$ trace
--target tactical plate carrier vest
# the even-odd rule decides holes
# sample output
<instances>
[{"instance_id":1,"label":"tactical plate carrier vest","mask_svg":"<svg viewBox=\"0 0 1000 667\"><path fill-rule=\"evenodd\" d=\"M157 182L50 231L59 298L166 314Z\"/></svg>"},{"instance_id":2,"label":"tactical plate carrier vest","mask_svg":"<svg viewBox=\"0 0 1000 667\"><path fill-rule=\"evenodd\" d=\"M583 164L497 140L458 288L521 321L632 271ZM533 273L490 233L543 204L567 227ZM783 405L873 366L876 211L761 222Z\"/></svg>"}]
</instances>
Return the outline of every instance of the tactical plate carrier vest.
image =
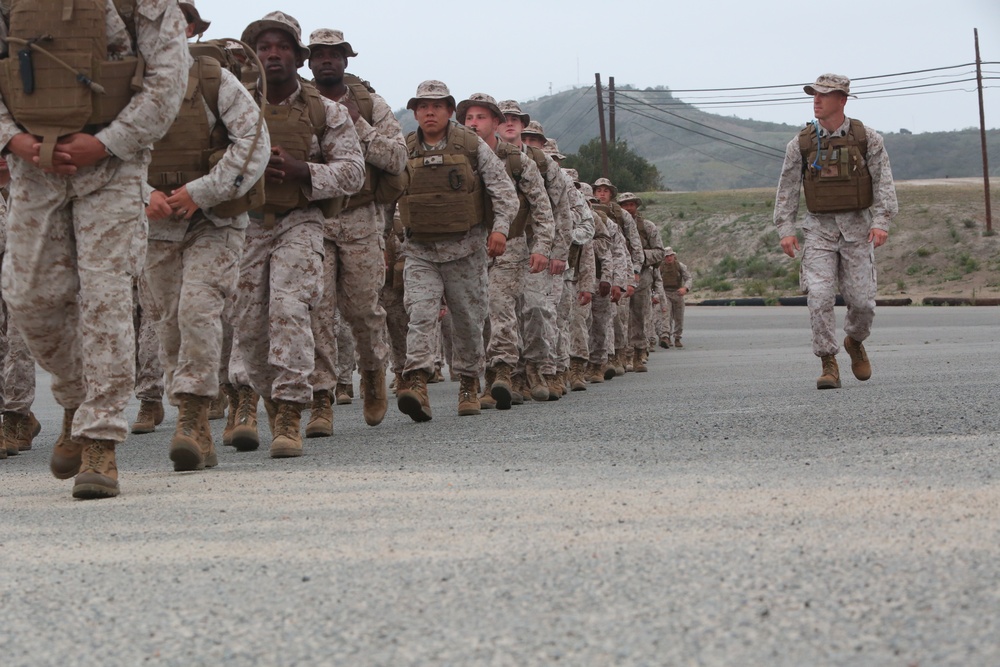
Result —
<instances>
[{"instance_id":1,"label":"tactical plate carrier vest","mask_svg":"<svg viewBox=\"0 0 1000 667\"><path fill-rule=\"evenodd\" d=\"M452 121L448 127L444 148L424 149L417 132L410 133L407 138L409 184L399 203L400 214L404 226L412 237L419 240L445 240L464 233L484 221L484 189L478 169L478 136L474 131Z\"/></svg>"},{"instance_id":2,"label":"tactical plate carrier vest","mask_svg":"<svg viewBox=\"0 0 1000 667\"><path fill-rule=\"evenodd\" d=\"M664 289L676 290L682 286L681 281L681 276L679 264L676 258L672 263L665 260L659 266Z\"/></svg>"},{"instance_id":3,"label":"tactical plate carrier vest","mask_svg":"<svg viewBox=\"0 0 1000 667\"><path fill-rule=\"evenodd\" d=\"M366 162L364 185L360 191L348 197L343 209L348 210L360 207L373 202L383 206L394 206L405 189L407 178L406 169L400 174L391 174ZM374 126L374 102L372 95L375 91L367 81L349 73L344 73L344 81L358 106L360 115L365 121Z\"/></svg>"},{"instance_id":4,"label":"tactical plate carrier vest","mask_svg":"<svg viewBox=\"0 0 1000 667\"><path fill-rule=\"evenodd\" d=\"M141 58L130 56L114 60L109 59L107 45L107 4L105 0L11 0L8 45L12 52L0 62L0 92L15 121L31 134L42 137L41 166L50 166L55 142L59 137L81 131L96 132L115 119L142 85L144 66ZM116 4L131 17L136 0L116 0ZM134 26L130 33L135 42Z\"/></svg>"},{"instance_id":5,"label":"tactical plate carrier vest","mask_svg":"<svg viewBox=\"0 0 1000 667\"><path fill-rule=\"evenodd\" d=\"M326 111L322 96L312 84L302 81L300 92L291 105L274 105L264 102L262 110L268 130L272 147L280 146L290 155L298 160L309 161L313 137L321 142L326 130ZM287 181L283 183L267 183L265 203L262 209L266 225L272 216L282 215L296 209L317 205L327 219L342 211L345 197L310 202L302 192L300 184Z\"/></svg>"},{"instance_id":6,"label":"tactical plate carrier vest","mask_svg":"<svg viewBox=\"0 0 1000 667\"><path fill-rule=\"evenodd\" d=\"M508 239L517 238L525 233L530 211L530 206L528 200L519 187L523 173L525 156L515 145L498 139L497 147L494 151L505 165L507 173L515 183L519 206L517 214L511 224L507 235ZM489 226L492 231L493 217L492 201L487 197L484 202L487 210L487 215Z\"/></svg>"},{"instance_id":7,"label":"tactical plate carrier vest","mask_svg":"<svg viewBox=\"0 0 1000 667\"><path fill-rule=\"evenodd\" d=\"M865 128L861 121L850 119L849 131L842 137L820 137L818 123L807 125L798 135L803 164L803 182L807 208L812 213L833 213L864 210L873 204L873 189L871 176L866 163L867 139Z\"/></svg>"}]
</instances>

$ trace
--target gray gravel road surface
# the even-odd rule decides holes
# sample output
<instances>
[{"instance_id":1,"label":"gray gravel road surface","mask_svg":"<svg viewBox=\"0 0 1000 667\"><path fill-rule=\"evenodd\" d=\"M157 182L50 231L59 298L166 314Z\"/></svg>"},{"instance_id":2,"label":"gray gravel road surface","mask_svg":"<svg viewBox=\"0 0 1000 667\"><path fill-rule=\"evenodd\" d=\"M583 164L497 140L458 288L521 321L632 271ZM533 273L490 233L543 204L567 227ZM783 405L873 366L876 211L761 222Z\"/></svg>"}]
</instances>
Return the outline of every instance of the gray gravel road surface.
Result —
<instances>
[{"instance_id":1,"label":"gray gravel road surface","mask_svg":"<svg viewBox=\"0 0 1000 667\"><path fill-rule=\"evenodd\" d=\"M1000 665L1000 431L997 406L1000 383L1000 308L881 308L868 347L875 371L871 382L857 382L842 352L843 389L819 392L814 385L821 366L809 349L808 316L804 308L688 308L686 348L651 354L649 374L630 374L555 402L458 418L456 382L431 385L434 421L415 425L392 406L382 426L366 427L359 404L336 408L335 437L308 441L301 459L270 461L265 450L241 454L224 449L218 469L175 474L166 455L176 411L152 435L134 436L118 450L123 494L117 499L80 502L46 468L61 416L41 373L36 411L45 426L33 450L0 462L0 559L0 665L53 665Z\"/></svg>"}]
</instances>

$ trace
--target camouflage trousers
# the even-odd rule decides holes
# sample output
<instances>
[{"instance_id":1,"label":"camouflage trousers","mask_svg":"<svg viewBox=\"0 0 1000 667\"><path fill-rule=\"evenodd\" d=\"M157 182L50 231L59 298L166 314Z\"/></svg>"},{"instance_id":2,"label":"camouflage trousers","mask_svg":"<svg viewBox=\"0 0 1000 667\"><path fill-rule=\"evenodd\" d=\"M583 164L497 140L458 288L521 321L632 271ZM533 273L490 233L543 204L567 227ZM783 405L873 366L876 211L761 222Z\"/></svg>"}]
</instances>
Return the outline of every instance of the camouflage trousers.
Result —
<instances>
[{"instance_id":1,"label":"camouflage trousers","mask_svg":"<svg viewBox=\"0 0 1000 667\"><path fill-rule=\"evenodd\" d=\"M577 294L576 283L565 280L565 274L559 277L563 282L559 301L556 308L556 324L557 336L554 354L556 373L566 370L569 366L571 337L570 337L572 310Z\"/></svg>"},{"instance_id":2,"label":"camouflage trousers","mask_svg":"<svg viewBox=\"0 0 1000 667\"><path fill-rule=\"evenodd\" d=\"M244 231L214 225L211 221L203 220L192 225L182 242L150 240L141 285L146 318L154 321L161 348L161 356L166 373L169 395L173 401L180 394L215 397L219 391L219 372L224 338L223 323L226 306L236 289L244 243Z\"/></svg>"},{"instance_id":3,"label":"camouflage trousers","mask_svg":"<svg viewBox=\"0 0 1000 667\"><path fill-rule=\"evenodd\" d=\"M489 315L488 324L487 365L492 368L501 363L515 367L520 356L521 342L519 322L519 298L524 291L529 255L527 244L523 236L509 240L504 254L494 259L488 273Z\"/></svg>"},{"instance_id":4,"label":"camouflage trousers","mask_svg":"<svg viewBox=\"0 0 1000 667\"><path fill-rule=\"evenodd\" d=\"M486 249L484 244L468 256L448 262L435 262L408 255L404 270L404 302L409 318L407 341L407 356L404 370L408 373L419 369L430 373L434 371L439 342L438 329L438 316L442 300L446 300L452 320L453 336L453 357L450 361L451 367L461 375L480 376L484 368L484 353L482 332L488 311L488 297Z\"/></svg>"},{"instance_id":5,"label":"camouflage trousers","mask_svg":"<svg viewBox=\"0 0 1000 667\"><path fill-rule=\"evenodd\" d=\"M403 301L403 290L392 286L385 286L381 291L380 302L386 313L386 334L391 351L391 370L395 373L403 373L406 357L406 340L409 321Z\"/></svg>"},{"instance_id":6,"label":"camouflage trousers","mask_svg":"<svg viewBox=\"0 0 1000 667\"><path fill-rule=\"evenodd\" d=\"M806 290L812 333L812 349L816 356L835 355L841 347L836 333L836 318L834 308L838 285L846 306L844 332L861 343L869 337L874 316L877 285L877 276L874 258L874 247L869 241L849 242L842 237L833 240L806 230L801 266L800 281L802 288Z\"/></svg>"},{"instance_id":7,"label":"camouflage trousers","mask_svg":"<svg viewBox=\"0 0 1000 667\"><path fill-rule=\"evenodd\" d=\"M664 322L666 326L667 336L675 339L683 336L684 315L685 307L684 295L679 294L677 289L665 289L664 294L665 298L664 302L665 306Z\"/></svg>"},{"instance_id":8,"label":"camouflage trousers","mask_svg":"<svg viewBox=\"0 0 1000 667\"><path fill-rule=\"evenodd\" d=\"M526 273L522 315L523 359L538 364L540 371L545 374L555 374L555 348L557 341L556 311L562 288L562 277L552 275L546 270L540 273Z\"/></svg>"},{"instance_id":9,"label":"camouflage trousers","mask_svg":"<svg viewBox=\"0 0 1000 667\"><path fill-rule=\"evenodd\" d=\"M629 328L632 298L626 296L624 291L622 297L617 306L617 310L613 322L614 331L613 336L613 345L608 347L613 347L615 352L628 347L630 337Z\"/></svg>"},{"instance_id":10,"label":"camouflage trousers","mask_svg":"<svg viewBox=\"0 0 1000 667\"><path fill-rule=\"evenodd\" d=\"M564 288L564 294L568 293L570 303L567 350L567 358L578 358L589 360L590 356L590 336L592 321L592 304L581 306L577 300L576 284L568 281ZM601 297L594 295L595 300Z\"/></svg>"},{"instance_id":11,"label":"camouflage trousers","mask_svg":"<svg viewBox=\"0 0 1000 667\"><path fill-rule=\"evenodd\" d=\"M0 298L0 358L3 364L2 379L0 386L0 411L29 415L34 401L36 381L35 363L22 337L13 324L9 321L6 304ZM0 263L2 263L2 254L0 254Z\"/></svg>"},{"instance_id":12,"label":"camouflage trousers","mask_svg":"<svg viewBox=\"0 0 1000 667\"><path fill-rule=\"evenodd\" d=\"M161 362L159 342L154 322L156 318L147 307L150 295L142 293L142 277L138 276L133 282L133 325L136 335L136 354L135 397L141 401L162 401L164 393L164 368Z\"/></svg>"},{"instance_id":13,"label":"camouflage trousers","mask_svg":"<svg viewBox=\"0 0 1000 667\"><path fill-rule=\"evenodd\" d=\"M310 380L316 390L332 390L339 378L347 377L349 383L354 367L354 354L357 350L361 371L383 369L388 365L389 349L383 337L386 313L379 303L379 293L384 282L385 262L381 235L376 230L361 238L349 240L324 239L323 281L322 296L318 307L312 313L312 324L315 341L315 367ZM343 361L338 361L338 342L352 345L347 339L352 335L357 348L344 350ZM338 311L341 319L340 334L336 322Z\"/></svg>"},{"instance_id":14,"label":"camouflage trousers","mask_svg":"<svg viewBox=\"0 0 1000 667\"><path fill-rule=\"evenodd\" d=\"M591 312L589 346L589 361L598 364L602 364L606 362L613 343L614 333L614 325L612 321L616 316L616 304L612 303L609 296L601 296L595 293L591 303Z\"/></svg>"},{"instance_id":15,"label":"camouflage trousers","mask_svg":"<svg viewBox=\"0 0 1000 667\"><path fill-rule=\"evenodd\" d=\"M342 384L352 384L354 371L358 368L358 359L356 343L351 328L344 319L338 308L335 325L337 348L337 358L335 366L335 372L336 382ZM379 332L379 336L383 335Z\"/></svg>"},{"instance_id":16,"label":"camouflage trousers","mask_svg":"<svg viewBox=\"0 0 1000 667\"><path fill-rule=\"evenodd\" d=\"M230 376L239 379L239 363L244 367L250 385L261 397L300 403L312 402L313 394L310 379L314 366L314 340L310 311L319 305L323 286L323 235L320 223L306 222L280 231L252 223L246 232L246 243L241 264L234 324L234 362L230 370Z\"/></svg>"},{"instance_id":17,"label":"camouflage trousers","mask_svg":"<svg viewBox=\"0 0 1000 667\"><path fill-rule=\"evenodd\" d=\"M653 269L647 268L642 271L636 290L630 300L628 325L629 329L628 348L647 349L646 324L650 316L651 306L651 289L653 281Z\"/></svg>"},{"instance_id":18,"label":"camouflage trousers","mask_svg":"<svg viewBox=\"0 0 1000 667\"><path fill-rule=\"evenodd\" d=\"M73 436L124 442L129 428L124 412L135 385L135 336L132 319L132 280L142 266L146 245L147 229L143 206L143 185L146 178L147 158L126 162L110 157L69 177L50 175L12 155L8 159L13 179L7 231L8 239L3 271L3 292L13 321L39 365L52 375L52 393L63 408L76 408L72 430Z\"/></svg>"}]
</instances>

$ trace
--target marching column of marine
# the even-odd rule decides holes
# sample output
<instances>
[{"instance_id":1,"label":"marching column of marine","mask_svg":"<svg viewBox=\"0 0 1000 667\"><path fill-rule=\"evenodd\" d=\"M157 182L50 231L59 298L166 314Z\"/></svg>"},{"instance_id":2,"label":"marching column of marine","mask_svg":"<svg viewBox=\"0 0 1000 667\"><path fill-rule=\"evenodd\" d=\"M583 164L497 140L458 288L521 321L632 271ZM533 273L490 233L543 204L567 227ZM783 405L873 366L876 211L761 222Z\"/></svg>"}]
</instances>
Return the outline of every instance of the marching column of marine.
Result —
<instances>
[{"instance_id":1,"label":"marching column of marine","mask_svg":"<svg viewBox=\"0 0 1000 667\"><path fill-rule=\"evenodd\" d=\"M49 465L55 478L72 480L74 498L110 498L120 493L116 448L132 434L150 433L165 420L163 396L178 414L167 454L175 471L195 471L220 465L219 444L243 453L265 446L273 459L302 456L307 439L336 437L334 409L353 401L356 370L363 420L373 428L384 421L391 403L416 423L433 420L428 384L444 381L444 365L455 383L458 416L478 416L484 408L506 411L527 401L551 402L632 371L647 372L647 354L657 347L680 346L680 328L672 329L665 292L690 289L690 277L639 210L642 199L601 178L591 186L562 166L558 145L517 103L477 91L458 103L443 81L423 81L407 104L419 128L405 137L390 107L367 80L348 72L349 61L359 55L341 30L320 27L305 40L298 20L277 10L249 24L238 39L202 39L210 24L191 0L9 0L0 6L0 145L2 298L0 310L0 459L28 450L42 427L32 412L35 361L52 375L53 396L65 412ZM129 428L124 409L134 393L140 412ZM213 441L211 419L227 419L220 444ZM261 406L269 427L257 423ZM308 65L312 81L297 74Z\"/></svg>"}]
</instances>

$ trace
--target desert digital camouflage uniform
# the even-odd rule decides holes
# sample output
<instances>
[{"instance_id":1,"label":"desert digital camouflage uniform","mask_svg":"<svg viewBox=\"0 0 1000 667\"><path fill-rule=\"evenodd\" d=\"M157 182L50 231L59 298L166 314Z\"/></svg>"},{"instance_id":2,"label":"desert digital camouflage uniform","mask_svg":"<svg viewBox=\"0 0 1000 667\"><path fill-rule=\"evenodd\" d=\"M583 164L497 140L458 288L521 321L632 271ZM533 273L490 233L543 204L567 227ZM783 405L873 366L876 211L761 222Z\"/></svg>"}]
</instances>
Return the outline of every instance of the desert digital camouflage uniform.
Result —
<instances>
[{"instance_id":1,"label":"desert digital camouflage uniform","mask_svg":"<svg viewBox=\"0 0 1000 667\"><path fill-rule=\"evenodd\" d=\"M689 292L692 288L693 278L686 265L680 262L672 248L666 247L664 253L664 259L659 268L665 298L663 302L664 320L666 327L666 338L675 345L682 337L683 333L685 302L685 295L679 294L678 290L682 288ZM675 257L672 261L666 257ZM661 334L661 341L665 338Z\"/></svg>"},{"instance_id":2,"label":"desert digital camouflage uniform","mask_svg":"<svg viewBox=\"0 0 1000 667\"><path fill-rule=\"evenodd\" d=\"M247 213L220 217L212 207L243 196L262 176L270 154L270 143L267 131L257 132L260 110L240 80L223 67L218 96L219 119L201 98L210 133L220 122L225 129L229 143L222 157L207 174L185 184L187 192L198 207L197 211L174 212L166 217L150 219L149 246L141 285L145 302L154 321L161 346L170 401L180 405L184 396L198 397L197 404L206 404L220 392L220 370L224 360L228 364L232 343L231 316L249 219ZM198 410L196 404L186 410Z\"/></svg>"},{"instance_id":3,"label":"desert digital camouflage uniform","mask_svg":"<svg viewBox=\"0 0 1000 667\"><path fill-rule=\"evenodd\" d=\"M866 160L872 180L874 203L870 208L840 213L818 214L807 212L801 225L805 237L801 263L800 283L807 296L812 333L812 350L817 357L836 355L840 347L836 334L835 299L838 287L847 305L844 330L854 340L862 342L869 337L874 316L877 281L873 244L867 238L872 229L888 231L891 220L899 212L889 160L881 135L865 125L868 146ZM795 236L802 176L802 157L797 136L787 146L776 195L774 221L781 237ZM821 136L844 136L850 127L850 118L846 118L843 124L832 133L817 123Z\"/></svg>"},{"instance_id":4,"label":"desert digital camouflage uniform","mask_svg":"<svg viewBox=\"0 0 1000 667\"><path fill-rule=\"evenodd\" d=\"M588 267L591 273L588 284L593 283L594 254L592 245L588 246L593 240L595 227L593 213L586 199L578 188L579 178L576 170L560 169L569 184L567 192L572 223L571 229L572 247L577 246L581 256L581 266ZM555 357L556 373L566 372L570 365L571 354L570 349L573 314L573 306L580 292L593 293L593 289L585 290L580 287L580 277L576 275L573 267L568 265L563 274L564 286L556 311L556 324L558 336L555 348ZM589 312L590 307L589 302L586 307Z\"/></svg>"},{"instance_id":5,"label":"desert digital camouflage uniform","mask_svg":"<svg viewBox=\"0 0 1000 667\"><path fill-rule=\"evenodd\" d=\"M338 307L335 321L336 359L334 367L334 374L337 392L344 391L349 394L349 398L353 398L353 375L357 367L357 356L356 343L350 327ZM381 327L377 335L381 338Z\"/></svg>"},{"instance_id":6,"label":"desert digital camouflage uniform","mask_svg":"<svg viewBox=\"0 0 1000 667\"><path fill-rule=\"evenodd\" d=\"M488 291L486 246L487 228L481 221L467 232L450 240L426 241L411 237L406 239L402 251L406 258L404 269L404 300L409 319L405 373L421 370L431 374L434 370L438 338L436 332L441 301L445 297L452 316L454 335L453 366L460 375L479 377L484 369L484 356L482 330L488 311ZM517 211L516 192L503 164L486 143L479 139L477 153L480 176L493 204L494 217L492 231L506 235ZM447 138L429 149L441 148L446 144Z\"/></svg>"},{"instance_id":7,"label":"desert digital camouflage uniform","mask_svg":"<svg viewBox=\"0 0 1000 667\"><path fill-rule=\"evenodd\" d=\"M634 294L630 300L629 317L629 348L646 350L647 342L645 333L647 320L651 317L651 289L653 282L653 277L664 257L664 250L659 231L655 224L645 219L637 212L634 217L641 242L641 250L643 257L642 268ZM638 200L641 206L641 199L631 193L623 193L619 197L619 203L630 199Z\"/></svg>"},{"instance_id":8,"label":"desert digital camouflage uniform","mask_svg":"<svg viewBox=\"0 0 1000 667\"><path fill-rule=\"evenodd\" d=\"M599 284L605 283L612 288L616 287L623 292L631 277L631 270L624 239L618 226L602 213L595 213L595 257L599 264L597 280ZM605 368L613 342L613 323L616 313L616 304L611 301L611 296L595 293L592 303L590 328L589 359L592 371L596 372Z\"/></svg>"},{"instance_id":9,"label":"desert digital camouflage uniform","mask_svg":"<svg viewBox=\"0 0 1000 667\"><path fill-rule=\"evenodd\" d=\"M0 291L0 361L3 365L0 377L0 409L3 413L3 426L0 432L0 459L31 448L35 428L38 424L31 411L35 395L36 376L35 363L22 337L8 317L7 308ZM0 193L0 266L2 266L6 242L7 203Z\"/></svg>"},{"instance_id":10,"label":"desert digital camouflage uniform","mask_svg":"<svg viewBox=\"0 0 1000 667\"><path fill-rule=\"evenodd\" d=\"M118 495L114 445L125 440L129 428L123 413L134 386L135 346L131 307L132 280L142 267L147 234L142 195L151 144L166 132L180 105L190 61L184 36L184 20L175 0L141 0L134 13L136 48L122 19L108 0L106 24L109 58L133 54L136 49L146 62L142 87L113 121L94 135L107 148L108 156L68 177L48 173L14 154L8 157L13 180L3 290L14 321L39 364L53 375L52 390L57 402L66 409L64 430L53 457L53 472L64 479L80 470L73 493L86 498ZM0 105L0 147L22 132L5 105ZM64 467L55 458L65 454Z\"/></svg>"},{"instance_id":11,"label":"desert digital camouflage uniform","mask_svg":"<svg viewBox=\"0 0 1000 667\"><path fill-rule=\"evenodd\" d=\"M304 404L313 398L310 376L314 367L314 342L310 311L319 305L323 287L324 232L325 218L317 205L292 210L277 217L272 228L253 216L246 232L246 245L240 267L236 316L238 334L235 339L251 385L258 394L268 399ZM364 162L357 134L345 109L323 97L327 126L320 143L314 136L308 159L312 187L305 193L310 202L349 195L361 188L364 176ZM301 93L301 86L280 105L291 105Z\"/></svg>"},{"instance_id":12,"label":"desert digital camouflage uniform","mask_svg":"<svg viewBox=\"0 0 1000 667\"><path fill-rule=\"evenodd\" d=\"M324 285L319 307L312 311L316 350L315 369L311 377L314 392L332 392L337 384L351 386L356 350L358 367L362 376L362 385L369 383L376 393L385 391L384 371L389 362L389 347L383 336L386 313L379 303L379 294L384 282L384 248L382 236L386 224L379 205L372 201L358 206L349 205L337 215L324 221ZM360 114L354 124L366 163L389 174L401 174L406 167L406 144L399 124L386 101L375 92L369 92L373 106L371 124ZM346 58L357 55L339 30L319 29L310 34L309 47L337 46ZM349 336L353 335L354 347L338 356L338 340L346 340L333 327L333 315L338 309ZM334 101L346 104L356 102L355 92L345 83L346 93ZM382 416L366 410L365 419L371 426L381 422ZM338 357L351 359L349 363L338 362Z\"/></svg>"},{"instance_id":13,"label":"desert digital camouflage uniform","mask_svg":"<svg viewBox=\"0 0 1000 667\"><path fill-rule=\"evenodd\" d=\"M408 318L403 301L403 267L406 259L401 253L403 242L403 230L397 210L392 217L392 226L385 235L386 257L386 279L380 293L380 302L386 312L386 334L391 350L391 370L395 374L397 387L402 374L406 357L406 340L408 325Z\"/></svg>"}]
</instances>

